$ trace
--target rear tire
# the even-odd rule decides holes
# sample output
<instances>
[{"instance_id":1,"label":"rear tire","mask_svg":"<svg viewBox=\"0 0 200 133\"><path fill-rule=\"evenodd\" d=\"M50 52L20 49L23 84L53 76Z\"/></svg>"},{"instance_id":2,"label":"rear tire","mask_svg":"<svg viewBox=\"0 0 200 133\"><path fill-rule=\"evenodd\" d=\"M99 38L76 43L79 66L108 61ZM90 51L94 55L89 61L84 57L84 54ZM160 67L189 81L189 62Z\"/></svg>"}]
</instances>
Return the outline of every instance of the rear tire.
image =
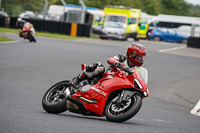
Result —
<instances>
[{"instance_id":1,"label":"rear tire","mask_svg":"<svg viewBox=\"0 0 200 133\"><path fill-rule=\"evenodd\" d=\"M135 41L139 41L139 38L134 38Z\"/></svg>"},{"instance_id":2,"label":"rear tire","mask_svg":"<svg viewBox=\"0 0 200 133\"><path fill-rule=\"evenodd\" d=\"M124 106L120 107L119 106L115 101L116 97L113 98L107 105L105 109L105 115L107 119L108 120L112 122L123 122L131 118L137 114L140 109L142 105L142 99L140 95L136 93L126 102Z\"/></svg>"},{"instance_id":3,"label":"rear tire","mask_svg":"<svg viewBox=\"0 0 200 133\"><path fill-rule=\"evenodd\" d=\"M123 38L125 39L121 39L121 41L127 41L128 39L128 37Z\"/></svg>"},{"instance_id":4,"label":"rear tire","mask_svg":"<svg viewBox=\"0 0 200 133\"><path fill-rule=\"evenodd\" d=\"M66 102L67 98L64 92L65 91L68 86L69 88L69 81L65 81L67 80L63 81L57 83L48 89L44 95L42 99L42 104L43 108L46 112L56 114L61 113L67 110Z\"/></svg>"}]
</instances>

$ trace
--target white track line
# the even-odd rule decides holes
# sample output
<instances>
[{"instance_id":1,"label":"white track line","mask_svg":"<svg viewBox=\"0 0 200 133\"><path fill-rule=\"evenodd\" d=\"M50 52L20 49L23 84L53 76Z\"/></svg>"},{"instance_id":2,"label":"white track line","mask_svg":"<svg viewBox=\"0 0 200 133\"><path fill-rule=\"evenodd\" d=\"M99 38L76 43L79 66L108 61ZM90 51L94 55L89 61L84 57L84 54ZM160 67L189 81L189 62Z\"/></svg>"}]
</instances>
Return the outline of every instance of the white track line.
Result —
<instances>
[{"instance_id":1,"label":"white track line","mask_svg":"<svg viewBox=\"0 0 200 133\"><path fill-rule=\"evenodd\" d=\"M152 121L163 122L167 123L171 123L173 121L169 121L157 119L152 119Z\"/></svg>"},{"instance_id":2,"label":"white track line","mask_svg":"<svg viewBox=\"0 0 200 133\"><path fill-rule=\"evenodd\" d=\"M162 53L165 52L172 51L185 48L188 46L186 45L178 47L177 47L166 49L159 50L158 52Z\"/></svg>"},{"instance_id":3,"label":"white track line","mask_svg":"<svg viewBox=\"0 0 200 133\"><path fill-rule=\"evenodd\" d=\"M153 122L151 121L156 122L169 123L173 123L173 121L170 121L158 119L142 119L135 117L135 119L143 121L149 121Z\"/></svg>"},{"instance_id":4,"label":"white track line","mask_svg":"<svg viewBox=\"0 0 200 133\"><path fill-rule=\"evenodd\" d=\"M197 104L195 106L190 112L192 114L198 116L200 116L200 99Z\"/></svg>"},{"instance_id":5,"label":"white track line","mask_svg":"<svg viewBox=\"0 0 200 133\"><path fill-rule=\"evenodd\" d=\"M0 42L0 44L11 43L17 43L21 41L2 41L4 42Z\"/></svg>"}]
</instances>

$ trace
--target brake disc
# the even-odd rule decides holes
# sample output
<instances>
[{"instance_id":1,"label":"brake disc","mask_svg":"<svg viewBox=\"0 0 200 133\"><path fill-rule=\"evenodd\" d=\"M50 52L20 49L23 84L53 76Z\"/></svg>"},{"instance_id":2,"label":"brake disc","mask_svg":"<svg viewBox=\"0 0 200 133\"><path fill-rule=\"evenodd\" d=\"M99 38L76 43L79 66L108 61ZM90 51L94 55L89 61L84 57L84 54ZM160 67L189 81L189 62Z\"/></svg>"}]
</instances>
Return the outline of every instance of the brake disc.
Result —
<instances>
[{"instance_id":1,"label":"brake disc","mask_svg":"<svg viewBox=\"0 0 200 133\"><path fill-rule=\"evenodd\" d=\"M112 110L116 112L118 112L122 111L128 107L131 103L131 99L132 98L128 99L127 103L122 107L117 107L117 105L116 104L112 104L111 107Z\"/></svg>"}]
</instances>

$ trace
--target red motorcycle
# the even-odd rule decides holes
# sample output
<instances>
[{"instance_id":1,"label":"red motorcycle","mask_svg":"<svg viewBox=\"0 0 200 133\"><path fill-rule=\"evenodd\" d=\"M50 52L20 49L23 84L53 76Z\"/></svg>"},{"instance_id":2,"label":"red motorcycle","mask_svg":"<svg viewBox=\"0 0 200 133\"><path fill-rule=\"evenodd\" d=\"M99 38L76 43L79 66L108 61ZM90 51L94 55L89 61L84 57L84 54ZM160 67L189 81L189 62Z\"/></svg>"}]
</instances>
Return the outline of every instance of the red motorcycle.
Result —
<instances>
[{"instance_id":1,"label":"red motorcycle","mask_svg":"<svg viewBox=\"0 0 200 133\"><path fill-rule=\"evenodd\" d=\"M148 96L149 92L147 86L148 73L147 69L142 67L138 68L133 68L132 74L127 75L126 73L115 67L114 67L108 71L99 79L98 77L82 81L79 85L78 90L73 88L68 80L57 83L48 89L44 95L42 99L42 106L46 112L56 114L61 113L67 110L71 112L77 113L85 115L96 116L106 116L107 120L114 122L123 122L131 118L137 114L140 109L142 105L142 99ZM83 71L87 65L82 64L82 69Z\"/></svg>"},{"instance_id":2,"label":"red motorcycle","mask_svg":"<svg viewBox=\"0 0 200 133\"><path fill-rule=\"evenodd\" d=\"M27 39L31 42L36 42L35 35L35 31L32 24L31 24L27 22L27 24L26 22L22 28L22 31L18 34L23 37L25 38L23 39Z\"/></svg>"}]
</instances>

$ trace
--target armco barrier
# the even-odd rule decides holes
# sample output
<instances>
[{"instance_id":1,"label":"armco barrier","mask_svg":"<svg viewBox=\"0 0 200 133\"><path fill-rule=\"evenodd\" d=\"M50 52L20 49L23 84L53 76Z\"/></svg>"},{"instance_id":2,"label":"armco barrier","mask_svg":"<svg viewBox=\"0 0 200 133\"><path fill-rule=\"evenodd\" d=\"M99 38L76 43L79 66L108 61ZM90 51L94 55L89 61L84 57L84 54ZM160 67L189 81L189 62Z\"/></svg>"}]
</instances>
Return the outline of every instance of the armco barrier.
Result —
<instances>
[{"instance_id":1,"label":"armco barrier","mask_svg":"<svg viewBox=\"0 0 200 133\"><path fill-rule=\"evenodd\" d=\"M189 47L200 48L200 38L196 37L189 37L187 45Z\"/></svg>"},{"instance_id":2,"label":"armco barrier","mask_svg":"<svg viewBox=\"0 0 200 133\"><path fill-rule=\"evenodd\" d=\"M41 32L46 32L62 34L75 36L86 37L90 37L91 33L91 25L87 24L75 24L65 22L61 22L45 20L29 19L23 19L33 24L36 32L38 31ZM10 28L16 28L16 25L17 17L12 17L10 20ZM73 30L72 28L73 26Z\"/></svg>"}]
</instances>

